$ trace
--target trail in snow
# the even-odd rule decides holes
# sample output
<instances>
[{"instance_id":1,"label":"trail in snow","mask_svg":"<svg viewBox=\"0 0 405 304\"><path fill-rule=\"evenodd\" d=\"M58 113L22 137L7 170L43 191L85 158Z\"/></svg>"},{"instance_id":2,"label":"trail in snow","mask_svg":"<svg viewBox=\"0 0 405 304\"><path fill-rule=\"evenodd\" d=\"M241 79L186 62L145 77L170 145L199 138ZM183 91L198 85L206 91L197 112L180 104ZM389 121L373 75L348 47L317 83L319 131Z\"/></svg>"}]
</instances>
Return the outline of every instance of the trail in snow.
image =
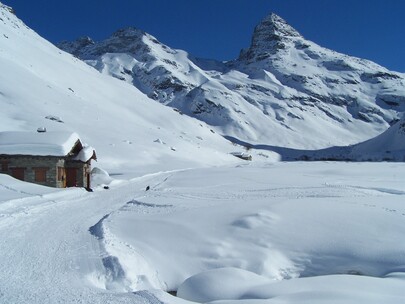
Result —
<instances>
[{"instance_id":1,"label":"trail in snow","mask_svg":"<svg viewBox=\"0 0 405 304\"><path fill-rule=\"evenodd\" d=\"M389 168L384 164L374 164L282 163L266 166L225 167L160 173L132 180L112 183L109 190L96 189L92 194L80 189L54 190L41 196L27 197L0 202L0 212L11 216L0 217L0 303L53 303L57 302L108 303L157 303L140 291L153 289L174 290L186 279L205 270L223 267L238 267L272 279L287 279L302 276L355 273L383 277L386 273L400 270L405 261L403 254L404 208L402 203L404 172L401 163ZM175 303L159 294L152 292L162 302ZM26 192L38 193L32 186ZM15 189L25 184L18 182ZM150 191L145 191L147 185L151 186Z\"/></svg>"},{"instance_id":2,"label":"trail in snow","mask_svg":"<svg viewBox=\"0 0 405 304\"><path fill-rule=\"evenodd\" d=\"M125 283L120 285L115 283L121 279L125 282L125 277L116 257L105 256L105 252L96 238L89 233L89 227L93 227L92 232L95 236L102 237L102 233L97 230L98 225L94 225L104 216L121 208L125 201L130 202L135 197L142 196L146 185L150 180L140 178L130 182L125 182L111 187L109 191L100 189L90 193L80 189L70 189L63 192L58 191L41 196L35 196L7 202L0 203L0 208L4 214L8 212L9 217L0 217L0 273L0 303L49 303L64 302L71 303L75 302L94 303L137 303L136 298L131 294L115 296L117 292L126 291L121 288ZM157 180L157 175L151 180ZM112 288L107 292L107 286ZM27 208L22 208L22 203Z\"/></svg>"},{"instance_id":3,"label":"trail in snow","mask_svg":"<svg viewBox=\"0 0 405 304\"><path fill-rule=\"evenodd\" d=\"M153 286L149 279L145 279L143 272L149 273L152 272L156 273L155 279L160 285L165 286L157 277L156 271L149 267L147 259L134 248L128 244L117 239L110 232L104 223L113 215L129 211L141 214L159 214L172 212L173 205L144 203L136 199L132 199L116 210L104 216L93 226L89 227L89 232L98 240L100 249L100 255L104 269L104 273L105 277L103 281L105 288L109 290L122 291L140 290L144 288L149 288ZM128 275L121 264L120 260L114 254L115 248L120 248L120 255L127 254L129 259L137 261L138 268L135 274ZM168 179L165 178L161 184ZM136 235L136 231L133 233Z\"/></svg>"}]
</instances>

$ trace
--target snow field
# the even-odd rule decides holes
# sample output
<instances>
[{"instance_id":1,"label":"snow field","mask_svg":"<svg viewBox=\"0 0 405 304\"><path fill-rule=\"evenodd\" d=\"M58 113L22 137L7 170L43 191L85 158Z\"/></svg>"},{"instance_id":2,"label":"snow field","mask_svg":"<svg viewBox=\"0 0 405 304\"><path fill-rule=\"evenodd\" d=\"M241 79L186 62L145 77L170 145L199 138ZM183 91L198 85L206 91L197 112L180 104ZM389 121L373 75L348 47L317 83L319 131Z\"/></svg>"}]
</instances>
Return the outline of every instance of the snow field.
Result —
<instances>
[{"instance_id":1,"label":"snow field","mask_svg":"<svg viewBox=\"0 0 405 304\"><path fill-rule=\"evenodd\" d=\"M405 261L403 236L405 231L404 182L404 165L400 163L272 163L279 158L274 152L253 152L254 163L241 162L229 153L243 151L242 147L230 144L207 125L160 105L129 84L99 73L79 60L59 50L36 34L0 4L0 104L0 131L35 131L39 126L51 131L77 132L83 140L95 148L99 159L94 172L94 192L90 193L80 189L53 189L25 183L0 174L0 303L106 303L185 304L193 301L292 303L402 303L405 298L403 288ZM297 139L295 130L286 132L282 114L271 125L276 137L264 130L256 139L261 145L265 134L278 143L307 147L325 145L333 133L338 143L369 137L387 128L384 123L368 129L365 122L336 133L337 123L332 119L321 123L315 117L321 110L309 112L305 122L297 118L295 128L310 138ZM253 131L258 119L260 105L247 119L253 123L242 129L232 124L229 130L238 135ZM226 87L225 79L216 83L217 71L210 71L211 82L204 85L211 97L220 97L215 89ZM237 84L250 75L248 71L226 76L230 85ZM198 84L206 80L195 65L185 66ZM255 80L257 84L277 76L269 70ZM293 87L280 92L283 100L295 92ZM277 100L266 111L280 114ZM163 291L177 290L184 299L173 297ZM176 61L186 62L187 54L178 51ZM240 119L244 114L235 111L232 117ZM275 92L279 89L276 81L271 86ZM121 64L132 64L123 56ZM313 128L319 135L314 139ZM242 109L251 109L247 103Z\"/></svg>"},{"instance_id":2,"label":"snow field","mask_svg":"<svg viewBox=\"0 0 405 304\"><path fill-rule=\"evenodd\" d=\"M335 299L347 303L396 303L405 297L402 287L405 261L403 239L405 229L404 184L404 165L400 163L267 163L256 164L242 162L236 166L163 172L129 180L112 180L109 191L97 186L92 194L81 189L57 190L15 181L7 188L1 187L0 220L0 272L0 303L48 303L81 301L85 303L135 303L149 301L140 290L148 290L147 296L164 303L206 302L216 300L248 302L261 300L270 303L334 303ZM156 290L177 290L187 301L166 295ZM2 185L13 179L0 175Z\"/></svg>"},{"instance_id":3,"label":"snow field","mask_svg":"<svg viewBox=\"0 0 405 304\"><path fill-rule=\"evenodd\" d=\"M217 168L181 171L167 176L134 202L129 202L111 215L102 223L108 233L104 242L108 252L117 258L132 288L136 290L154 288L166 290L177 290L185 280L207 270L226 268L249 271L273 283L279 281L291 282L291 294L305 277L317 277L339 282L348 288L353 280L357 284L380 282L375 277L381 278L392 272L402 271L405 261L402 238L405 227L405 208L402 203L405 193L403 183L403 165L323 163L279 163L266 166L246 166L231 168ZM324 292L316 287L319 281L315 278L304 280L307 292L316 296ZM337 293L344 299L351 298L352 289L336 290L328 287L326 293ZM384 286L390 286L390 280L381 279L381 297L391 295ZM221 282L222 273L216 281L214 272L206 282ZM370 295L363 293L352 299L370 299ZM238 286L232 279L237 275L230 275L230 286ZM394 297L405 296L399 289ZM203 289L207 297L214 293ZM282 296L291 297L287 290ZM193 289L192 294L199 293ZM235 292L241 289L234 287Z\"/></svg>"},{"instance_id":4,"label":"snow field","mask_svg":"<svg viewBox=\"0 0 405 304\"><path fill-rule=\"evenodd\" d=\"M344 303L402 303L405 294L401 289L405 279L403 274L396 274L383 278L374 278L361 276L339 275L321 276L276 282L267 282L261 277L249 272L234 268L221 268L204 272L191 277L182 284L178 292L179 296L194 302L205 303L210 302L247 304L248 303Z\"/></svg>"}]
</instances>

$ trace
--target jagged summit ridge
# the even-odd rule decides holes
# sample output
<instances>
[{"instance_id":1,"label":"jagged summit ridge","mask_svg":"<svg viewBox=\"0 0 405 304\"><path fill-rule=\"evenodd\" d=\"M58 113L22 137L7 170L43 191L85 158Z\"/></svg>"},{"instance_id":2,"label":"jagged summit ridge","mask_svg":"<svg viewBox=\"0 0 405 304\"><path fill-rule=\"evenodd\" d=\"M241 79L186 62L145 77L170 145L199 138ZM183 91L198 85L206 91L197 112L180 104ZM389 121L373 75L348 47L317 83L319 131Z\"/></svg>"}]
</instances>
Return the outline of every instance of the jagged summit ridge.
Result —
<instances>
[{"instance_id":1,"label":"jagged summit ridge","mask_svg":"<svg viewBox=\"0 0 405 304\"><path fill-rule=\"evenodd\" d=\"M285 42L289 39L299 38L303 39L302 35L285 21L282 17L272 13L267 16L255 27L252 38L251 45L248 49L242 50L239 58L240 60L259 61L268 58L270 55L275 53L279 50L285 48Z\"/></svg>"},{"instance_id":2,"label":"jagged summit ridge","mask_svg":"<svg viewBox=\"0 0 405 304\"><path fill-rule=\"evenodd\" d=\"M83 50L84 49L96 43L88 36L82 36L84 37L79 37L79 38L72 42L68 41L63 41L58 44L58 47L72 54L78 58Z\"/></svg>"},{"instance_id":3,"label":"jagged summit ridge","mask_svg":"<svg viewBox=\"0 0 405 304\"><path fill-rule=\"evenodd\" d=\"M300 33L291 26L282 18L274 13L271 13L262 20L255 28L253 38L256 36L267 35L271 38L278 37L298 37L303 38Z\"/></svg>"},{"instance_id":4,"label":"jagged summit ridge","mask_svg":"<svg viewBox=\"0 0 405 304\"><path fill-rule=\"evenodd\" d=\"M13 8L4 4L1 2L0 3L0 8L4 9L8 11L14 15L15 15L15 12Z\"/></svg>"},{"instance_id":5,"label":"jagged summit ridge","mask_svg":"<svg viewBox=\"0 0 405 304\"><path fill-rule=\"evenodd\" d=\"M128 53L132 54L141 53L147 53L150 49L145 41L148 40L155 43L159 43L154 37L141 30L134 27L126 27L116 31L108 38L102 41L98 42L93 41L90 37L81 37L74 41L73 42L63 41L56 46L78 57L89 56L96 57L108 53Z\"/></svg>"},{"instance_id":6,"label":"jagged summit ridge","mask_svg":"<svg viewBox=\"0 0 405 304\"><path fill-rule=\"evenodd\" d=\"M125 28L120 29L113 33L111 37L125 38L129 38L138 39L147 34L144 31L134 27L127 27Z\"/></svg>"}]
</instances>

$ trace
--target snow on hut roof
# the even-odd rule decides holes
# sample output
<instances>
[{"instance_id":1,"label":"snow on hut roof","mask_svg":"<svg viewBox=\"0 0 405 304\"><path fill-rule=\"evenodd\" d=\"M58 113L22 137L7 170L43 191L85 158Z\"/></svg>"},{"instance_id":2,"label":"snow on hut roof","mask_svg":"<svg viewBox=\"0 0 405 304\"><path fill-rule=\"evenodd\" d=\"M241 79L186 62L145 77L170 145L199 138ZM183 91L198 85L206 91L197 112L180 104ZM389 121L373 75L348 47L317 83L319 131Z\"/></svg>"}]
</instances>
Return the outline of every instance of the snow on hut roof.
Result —
<instances>
[{"instance_id":1,"label":"snow on hut roof","mask_svg":"<svg viewBox=\"0 0 405 304\"><path fill-rule=\"evenodd\" d=\"M74 159L75 160L79 160L83 162L86 162L91 159L97 160L95 150L90 146L84 146L83 148Z\"/></svg>"},{"instance_id":2,"label":"snow on hut roof","mask_svg":"<svg viewBox=\"0 0 405 304\"><path fill-rule=\"evenodd\" d=\"M76 133L68 132L25 132L11 131L9 132L0 132L0 154L13 155L24 155L47 156L65 156L70 153L80 139Z\"/></svg>"}]
</instances>

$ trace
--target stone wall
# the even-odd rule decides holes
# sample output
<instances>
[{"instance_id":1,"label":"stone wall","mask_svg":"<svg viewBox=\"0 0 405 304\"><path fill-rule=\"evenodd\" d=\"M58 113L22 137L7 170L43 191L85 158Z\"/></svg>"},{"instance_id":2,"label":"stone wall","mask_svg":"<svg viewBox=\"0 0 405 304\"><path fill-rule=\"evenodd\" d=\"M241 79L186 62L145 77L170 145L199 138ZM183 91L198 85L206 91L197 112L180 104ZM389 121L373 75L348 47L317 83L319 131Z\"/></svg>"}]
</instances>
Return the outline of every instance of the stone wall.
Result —
<instances>
[{"instance_id":1,"label":"stone wall","mask_svg":"<svg viewBox=\"0 0 405 304\"><path fill-rule=\"evenodd\" d=\"M13 168L24 168L24 181L30 182L46 186L55 187L63 187L63 182L58 180L58 172L57 167L62 167L65 165L65 161L63 158L55 157L45 157L41 156L37 157L31 156L6 156L2 155L4 156L0 156L0 172L5 174L12 175ZM46 182L39 182L35 180L35 168L46 168ZM3 171L4 167L7 167L7 170ZM6 162L6 166L2 165Z\"/></svg>"},{"instance_id":2,"label":"stone wall","mask_svg":"<svg viewBox=\"0 0 405 304\"><path fill-rule=\"evenodd\" d=\"M0 173L7 174L13 176L13 168L23 168L23 180L29 182L47 186L61 188L66 186L66 172L67 168L76 168L76 184L73 186L90 188L88 182L88 178L90 175L90 171L91 167L90 162L86 163L71 160L59 157L43 156L18 156L0 155ZM42 168L46 169L46 181L42 182L36 180L35 171L36 168ZM61 176L58 177L58 168L61 168Z\"/></svg>"}]
</instances>

